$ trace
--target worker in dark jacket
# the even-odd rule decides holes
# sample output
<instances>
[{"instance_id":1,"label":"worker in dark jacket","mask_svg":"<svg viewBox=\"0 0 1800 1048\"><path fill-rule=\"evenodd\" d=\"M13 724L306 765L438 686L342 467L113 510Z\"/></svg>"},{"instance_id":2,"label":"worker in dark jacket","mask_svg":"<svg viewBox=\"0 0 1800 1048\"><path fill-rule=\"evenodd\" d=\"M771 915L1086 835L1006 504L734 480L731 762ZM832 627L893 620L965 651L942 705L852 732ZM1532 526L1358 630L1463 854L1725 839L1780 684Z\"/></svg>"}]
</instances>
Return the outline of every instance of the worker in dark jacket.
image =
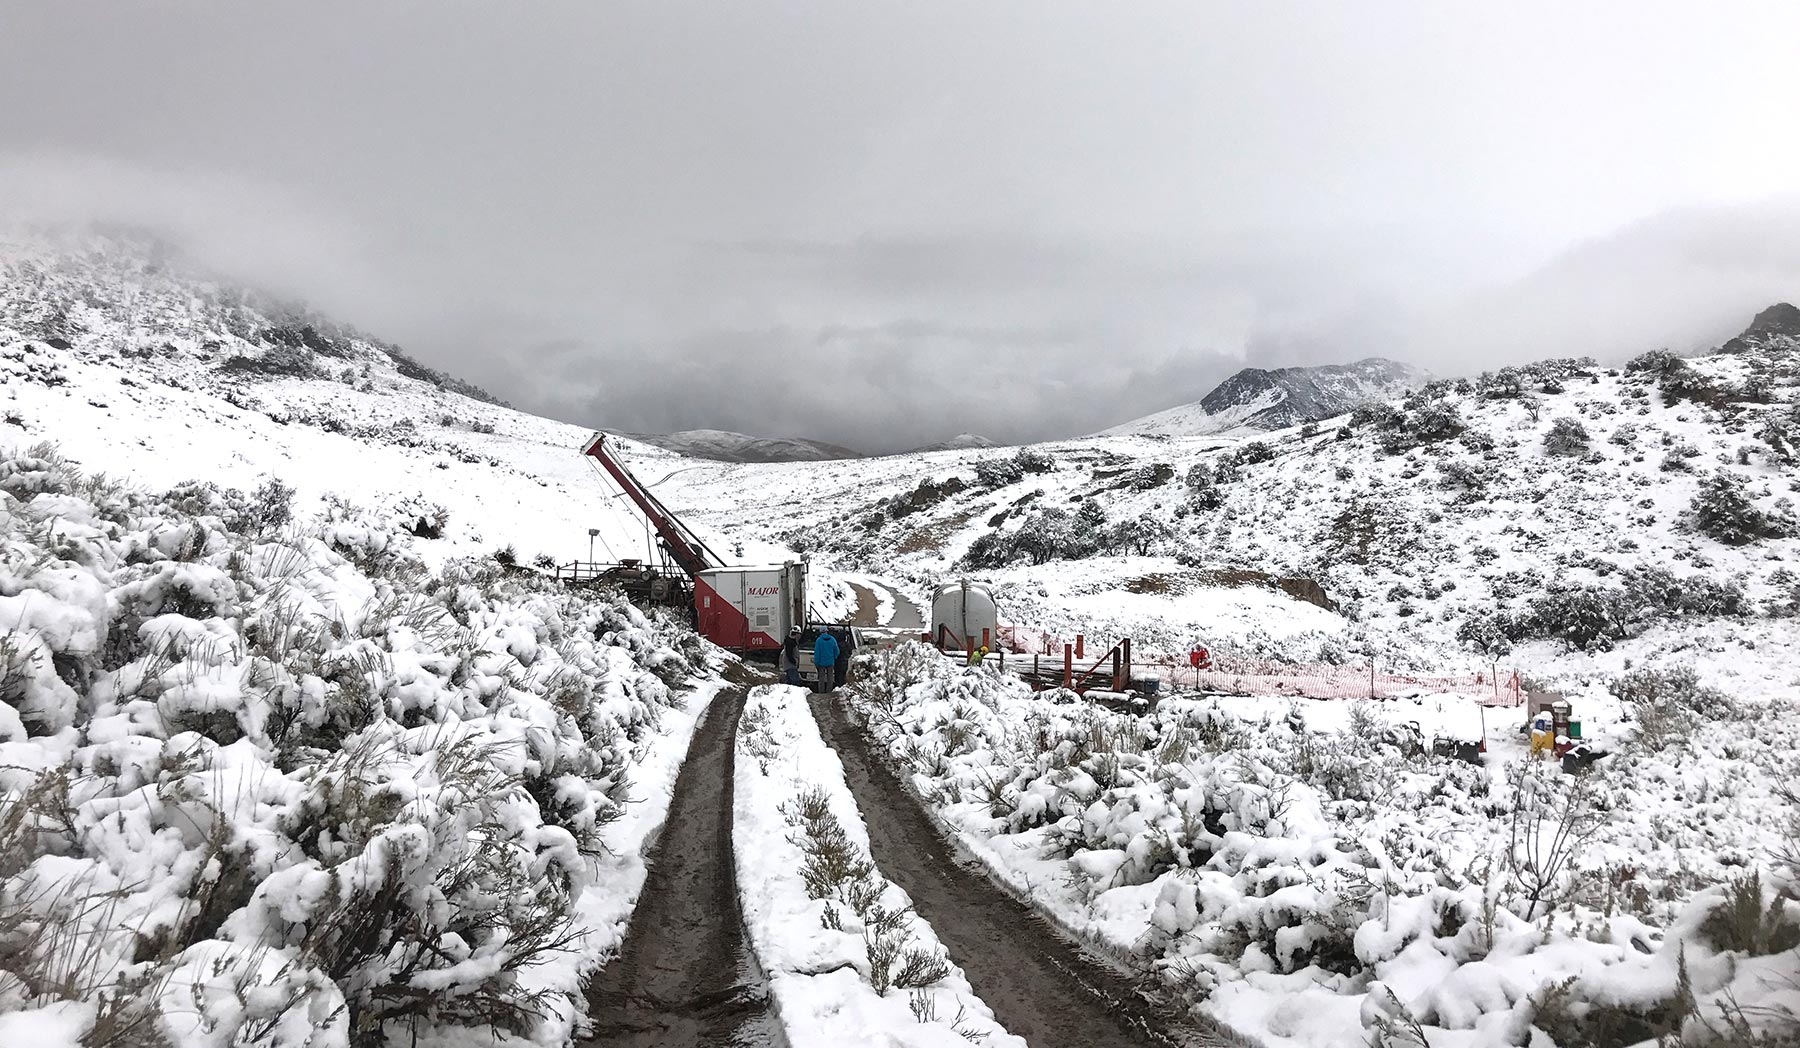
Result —
<instances>
[{"instance_id":1,"label":"worker in dark jacket","mask_svg":"<svg viewBox=\"0 0 1800 1048\"><path fill-rule=\"evenodd\" d=\"M837 661L840 649L837 639L828 631L821 631L815 641L813 651L813 660L817 675L817 691L826 692L835 690L836 682L835 665Z\"/></svg>"},{"instance_id":2,"label":"worker in dark jacket","mask_svg":"<svg viewBox=\"0 0 1800 1048\"><path fill-rule=\"evenodd\" d=\"M845 630L839 645L839 652L834 664L834 671L835 687L843 687L847 682L854 642L854 636L849 630Z\"/></svg>"},{"instance_id":3,"label":"worker in dark jacket","mask_svg":"<svg viewBox=\"0 0 1800 1048\"><path fill-rule=\"evenodd\" d=\"M801 683L798 660L801 631L798 627L792 627L782 647L778 657L779 667L783 670L785 682L790 685L797 686Z\"/></svg>"}]
</instances>

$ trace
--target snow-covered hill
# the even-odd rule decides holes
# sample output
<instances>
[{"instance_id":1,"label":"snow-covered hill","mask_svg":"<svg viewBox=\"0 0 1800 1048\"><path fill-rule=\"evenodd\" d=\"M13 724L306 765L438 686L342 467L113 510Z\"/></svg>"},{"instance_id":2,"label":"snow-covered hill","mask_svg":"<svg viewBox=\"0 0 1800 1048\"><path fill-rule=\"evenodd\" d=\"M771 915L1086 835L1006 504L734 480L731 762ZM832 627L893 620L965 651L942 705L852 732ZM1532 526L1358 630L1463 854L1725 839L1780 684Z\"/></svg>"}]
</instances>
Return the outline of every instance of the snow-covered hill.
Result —
<instances>
[{"instance_id":1,"label":"snow-covered hill","mask_svg":"<svg viewBox=\"0 0 1800 1048\"><path fill-rule=\"evenodd\" d=\"M641 443L657 447L689 457L727 462L754 463L832 460L860 457L860 453L837 445L800 438L765 438L724 430L700 429L661 434L623 434Z\"/></svg>"},{"instance_id":2,"label":"snow-covered hill","mask_svg":"<svg viewBox=\"0 0 1800 1048\"><path fill-rule=\"evenodd\" d=\"M1275 430L1345 414L1364 402L1394 398L1429 381L1430 375L1412 366L1380 358L1369 358L1348 364L1273 369L1245 368L1227 379L1199 401L1162 411L1106 430L1102 435L1191 436L1223 433L1240 429Z\"/></svg>"},{"instance_id":3,"label":"snow-covered hill","mask_svg":"<svg viewBox=\"0 0 1800 1048\"><path fill-rule=\"evenodd\" d=\"M960 573L990 580L1020 632L1086 633L1090 657L1124 635L1149 652L1177 653L1199 640L1233 661L1423 673L1517 668L1528 690L1554 690L1571 702L1586 739L1612 755L1579 777L1530 757L1517 709L1483 710L1467 697L1426 693L1391 701L1172 696L1137 714L1037 694L996 674L962 670L923 649L892 652L862 690L868 723L933 811L990 873L1067 930L1161 976L1169 992L1266 1044L1330 1048L1383 1044L1624 1046L1680 1036L1682 1043L1789 1043L1800 1014L1800 809L1792 751L1800 737L1800 520L1800 339L1761 320L1721 351L1687 360L1650 352L1617 369L1566 359L1437 383L1313 427L1236 437L1100 437L1027 448L682 475L673 499L716 522L723 516L835 564L905 581L917 595ZM1486 739L1475 766L1429 755L1433 735Z\"/></svg>"},{"instance_id":4,"label":"snow-covered hill","mask_svg":"<svg viewBox=\"0 0 1800 1048\"><path fill-rule=\"evenodd\" d=\"M1408 396L1318 425L1244 437L1103 437L1042 445L1027 452L962 451L907 458L763 467L752 484L738 471L683 473L669 496L710 523L808 548L827 562L907 580L921 593L944 578L973 572L998 584L1010 616L1023 627L1098 637L1126 633L1175 651L1196 637L1256 654L1339 662L1376 650L1388 664L1443 667L1484 662L1459 635L1503 627L1515 636L1521 670L1542 677L1592 673L1620 658L1595 653L1610 644L1620 650L1712 649L1725 636L1776 638L1793 626L1771 610L1793 607L1797 539L1791 536L1800 365L1791 335L1761 336L1756 348L1680 361L1651 354L1624 370L1565 360L1428 385ZM1745 654L1731 645L1696 656L1760 693L1795 683L1785 656ZM1766 522L1766 535L1737 544L1695 525L1693 506L1717 496ZM1578 629L1551 605L1598 601L1596 630ZM1281 578L1317 581L1331 606L1319 607L1276 587Z\"/></svg>"},{"instance_id":5,"label":"snow-covered hill","mask_svg":"<svg viewBox=\"0 0 1800 1048\"><path fill-rule=\"evenodd\" d=\"M339 1048L409 1036L436 1043L568 1044L576 1034L584 976L618 946L645 875L644 846L660 825L688 733L718 683L691 631L601 594L568 592L496 553L584 555L590 523L616 544L642 543L642 525L619 518L578 454L584 432L512 411L376 342L318 317L187 273L137 239L89 236L77 242L14 238L0 252L0 915L0 1042L48 1044L250 1044ZM667 454L632 445L645 461Z\"/></svg>"},{"instance_id":6,"label":"snow-covered hill","mask_svg":"<svg viewBox=\"0 0 1800 1048\"><path fill-rule=\"evenodd\" d=\"M932 443L908 450L905 454L919 454L939 451L960 450L976 448L987 448L996 446L996 442L990 438L977 434L963 433L949 439Z\"/></svg>"},{"instance_id":7,"label":"snow-covered hill","mask_svg":"<svg viewBox=\"0 0 1800 1048\"><path fill-rule=\"evenodd\" d=\"M1623 651L1780 631L1767 609L1792 606L1795 539L1782 536L1795 492L1795 357L1791 307L1774 307L1719 353L1684 362L1652 354L1625 370L1564 361L1429 384L1402 399L1303 429L1216 436L1103 435L1016 452L974 448L866 459L776 463L696 462L639 443L623 445L648 482L721 549L742 548L747 559L809 551L828 586L834 571L883 574L921 597L942 580L975 571L1000 585L1009 618L1030 630L1136 635L1141 644L1177 650L1196 638L1252 654L1332 662L1374 651L1394 665L1480 664L1469 637L1513 634L1526 673L1591 675ZM579 453L586 431L475 399L370 338L217 283L193 278L140 244L102 238L70 246L15 240L7 245L0 327L1 412L18 445L49 441L80 466L160 488L199 476L248 491L274 476L298 488L303 508L345 500L387 512L444 511L444 538L424 544L429 559L513 547L520 560L586 558L589 527L600 528L597 556L640 554L645 534ZM1699 496L1751 508L1769 534L1733 546L1689 524ZM1759 690L1792 683L1778 659L1729 657L1730 645L1715 658L1722 674L1759 676ZM1576 629L1544 605L1563 598L1592 605L1600 624Z\"/></svg>"},{"instance_id":8,"label":"snow-covered hill","mask_svg":"<svg viewBox=\"0 0 1800 1048\"><path fill-rule=\"evenodd\" d=\"M1515 667L1533 684L1562 691L1605 745L1633 742L1596 785L1611 828L1595 837L1561 915L1543 925L1491 872L1517 802L1500 795L1525 754L1503 712L1488 715L1489 765L1463 771L1356 732L1466 727L1480 711L1439 697L1289 711L1287 699L1184 699L1140 717L1052 703L937 661L887 700L893 751L925 757L929 802L1035 904L1157 971L1172 989L1274 1044L1361 1044L1379 1023L1423 1016L1432 1043L1515 1044L1531 1024L1570 1032L1639 1000L1663 1023L1680 956L1713 1002L1781 960L1727 949L1698 926L1740 869L1776 870L1797 720L1800 601L1800 310L1774 306L1717 352L1687 360L1653 352L1620 367L1556 360L1421 387L1303 427L1326 400L1295 401L1295 424L1263 432L1242 421L1287 403L1268 386L1235 399L1232 433L1166 428L1009 449L970 447L885 457L770 463L696 460L621 440L641 476L716 547L752 558L808 552L832 614L836 578L879 577L916 600L963 574L991 580L1020 634L1084 635L1096 650L1127 635L1150 657L1204 641L1222 658L1424 672ZM255 884L417 825L449 837L495 811L456 800L467 782L434 771L447 739L549 738L553 747L496 765L509 848L539 849L502 888L418 912L452 921L421 979L462 989L495 954L478 927L499 899L550 898L569 861L557 833L605 809L614 769L653 752L681 727L656 687L677 638L621 608L587 606L491 561L578 558L641 552L645 532L579 454L586 430L513 410L327 319L197 276L132 239L12 239L0 251L0 516L5 538L0 597L12 650L0 766L8 803L68 768L77 840L55 792L33 794L49 870L151 861L173 894L131 893L116 915L65 913L68 928L107 922L104 963L147 976L129 928L168 929L176 969L217 1029L267 1022L272 1043L343 1042L329 1012L342 999L367 1017L387 1006L361 954L340 984L287 939L318 883L294 872L291 908ZM380 762L345 768L326 752L366 712L383 695ZM246 1014L232 986L296 992L319 1013ZM404 785L405 819L382 824L388 794L341 786L359 776ZM263 507L280 503L292 485L293 543L270 541ZM77 1031L98 1016L38 996L33 1013ZM615 931L630 902L615 891L582 921ZM580 966L566 959L523 987L568 990ZM559 1003L532 1035L566 1041L574 1015ZM208 848L251 881L209 880ZM567 766L582 786L543 776L604 750L604 767ZM467 999L493 1004L510 984L500 972ZM1755 897L1783 936L1794 906ZM237 837L193 832L227 809ZM267 930L286 945L267 955L239 948ZM0 975L0 1014L27 999ZM206 901L197 924L176 902L182 892ZM455 870L415 869L421 892ZM323 811L342 825L304 834Z\"/></svg>"},{"instance_id":9,"label":"snow-covered hill","mask_svg":"<svg viewBox=\"0 0 1800 1048\"><path fill-rule=\"evenodd\" d=\"M80 467L157 489L198 478L249 491L273 476L296 488L304 512L335 498L385 512L444 512L443 536L422 550L435 560L513 546L522 562L541 554L563 561L588 558L590 526L601 530L595 554L642 555L645 542L642 521L627 516L580 451L590 433L582 428L514 411L460 382L420 365L397 349L306 311L194 273L149 241L126 236L13 237L0 245L1 438L21 446L47 440ZM665 451L625 440L621 448L653 480L659 463L680 461Z\"/></svg>"}]
</instances>

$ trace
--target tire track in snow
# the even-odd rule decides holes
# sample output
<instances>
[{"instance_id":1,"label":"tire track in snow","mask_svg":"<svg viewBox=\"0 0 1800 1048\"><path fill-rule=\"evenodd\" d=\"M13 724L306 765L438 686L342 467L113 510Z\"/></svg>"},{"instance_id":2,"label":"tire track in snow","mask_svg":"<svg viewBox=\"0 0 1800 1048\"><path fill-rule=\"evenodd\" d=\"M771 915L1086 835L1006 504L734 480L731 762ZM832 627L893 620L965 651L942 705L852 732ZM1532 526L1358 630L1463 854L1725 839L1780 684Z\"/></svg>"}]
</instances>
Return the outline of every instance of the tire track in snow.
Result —
<instances>
[{"instance_id":1,"label":"tire track in snow","mask_svg":"<svg viewBox=\"0 0 1800 1048\"><path fill-rule=\"evenodd\" d=\"M1208 1030L1174 1024L1140 996L1133 982L1083 955L1080 949L1050 929L1031 909L958 861L952 848L898 778L870 750L866 736L850 722L842 704L820 695L809 704L822 734L837 753L869 832L871 852L880 869L912 897L916 911L933 927L978 994L1008 1031L1025 1037L1034 1048L1092 1048L1096 1046L1237 1045L1243 1042Z\"/></svg>"},{"instance_id":2,"label":"tire track in snow","mask_svg":"<svg viewBox=\"0 0 1800 1048\"><path fill-rule=\"evenodd\" d=\"M782 1048L786 1044L769 1006L767 984L745 942L732 858L732 804L734 745L746 695L756 673L733 664L725 673L732 684L715 698L696 731L677 781L661 838L650 855L648 876L620 954L591 979L586 992L591 1028L584 1045L615 1048Z\"/></svg>"}]
</instances>

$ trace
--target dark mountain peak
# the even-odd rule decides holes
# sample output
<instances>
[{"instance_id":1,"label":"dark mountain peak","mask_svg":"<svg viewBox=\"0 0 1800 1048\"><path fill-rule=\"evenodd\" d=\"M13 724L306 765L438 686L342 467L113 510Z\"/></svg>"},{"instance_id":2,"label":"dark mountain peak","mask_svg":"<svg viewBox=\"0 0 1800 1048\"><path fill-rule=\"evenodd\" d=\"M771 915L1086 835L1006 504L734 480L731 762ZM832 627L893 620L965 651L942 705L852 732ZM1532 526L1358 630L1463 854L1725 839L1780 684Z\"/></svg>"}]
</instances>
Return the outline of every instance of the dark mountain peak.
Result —
<instances>
[{"instance_id":1,"label":"dark mountain peak","mask_svg":"<svg viewBox=\"0 0 1800 1048\"><path fill-rule=\"evenodd\" d=\"M1247 367L1232 375L1197 402L1173 408L1106 431L1110 434L1191 435L1217 433L1239 428L1273 430L1345 414L1366 401L1399 396L1431 378L1424 370L1384 358L1372 357L1345 364L1272 368Z\"/></svg>"},{"instance_id":2,"label":"dark mountain peak","mask_svg":"<svg viewBox=\"0 0 1800 1048\"><path fill-rule=\"evenodd\" d=\"M1761 335L1783 335L1800 337L1800 308L1785 302L1772 305L1758 313L1741 337L1751 337Z\"/></svg>"},{"instance_id":3,"label":"dark mountain peak","mask_svg":"<svg viewBox=\"0 0 1800 1048\"><path fill-rule=\"evenodd\" d=\"M1785 302L1769 306L1758 313L1744 331L1719 348L1722 353L1741 353L1758 349L1792 347L1800 338L1800 308Z\"/></svg>"},{"instance_id":4,"label":"dark mountain peak","mask_svg":"<svg viewBox=\"0 0 1800 1048\"><path fill-rule=\"evenodd\" d=\"M1373 392L1385 393L1418 384L1427 377L1425 373L1408 365L1383 358L1372 357L1346 364L1283 367L1274 369L1244 368L1217 386L1198 403L1208 414L1219 414L1272 395L1280 400L1256 423L1264 428L1278 428L1310 419L1326 418L1350 410Z\"/></svg>"}]
</instances>

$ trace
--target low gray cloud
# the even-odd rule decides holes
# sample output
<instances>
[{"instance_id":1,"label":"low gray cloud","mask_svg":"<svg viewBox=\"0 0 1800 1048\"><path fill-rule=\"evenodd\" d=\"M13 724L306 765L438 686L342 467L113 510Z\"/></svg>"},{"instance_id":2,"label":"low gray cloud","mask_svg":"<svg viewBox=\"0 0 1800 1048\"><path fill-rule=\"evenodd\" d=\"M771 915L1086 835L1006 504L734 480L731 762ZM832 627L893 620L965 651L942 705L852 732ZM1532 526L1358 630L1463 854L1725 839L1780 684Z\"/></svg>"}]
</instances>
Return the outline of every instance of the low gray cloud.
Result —
<instances>
[{"instance_id":1,"label":"low gray cloud","mask_svg":"<svg viewBox=\"0 0 1800 1048\"><path fill-rule=\"evenodd\" d=\"M1785 51L1800 23L1792 5L1647 3L1617 12L1528 2L1491 10L1449 6L1135 4L1129 11L1056 3L734 6L535 4L528 9L396 4L106 9L0 1L0 218L110 219L156 224L219 269L306 299L524 406L582 423L630 429L733 428L888 450L971 430L1007 441L1074 435L1196 398L1238 366L1303 364L1385 353L1450 374L1550 354L1609 354L1722 339L1768 299L1800 297L1792 187L1800 184L1800 138L1786 133L1800 73Z\"/></svg>"}]
</instances>

